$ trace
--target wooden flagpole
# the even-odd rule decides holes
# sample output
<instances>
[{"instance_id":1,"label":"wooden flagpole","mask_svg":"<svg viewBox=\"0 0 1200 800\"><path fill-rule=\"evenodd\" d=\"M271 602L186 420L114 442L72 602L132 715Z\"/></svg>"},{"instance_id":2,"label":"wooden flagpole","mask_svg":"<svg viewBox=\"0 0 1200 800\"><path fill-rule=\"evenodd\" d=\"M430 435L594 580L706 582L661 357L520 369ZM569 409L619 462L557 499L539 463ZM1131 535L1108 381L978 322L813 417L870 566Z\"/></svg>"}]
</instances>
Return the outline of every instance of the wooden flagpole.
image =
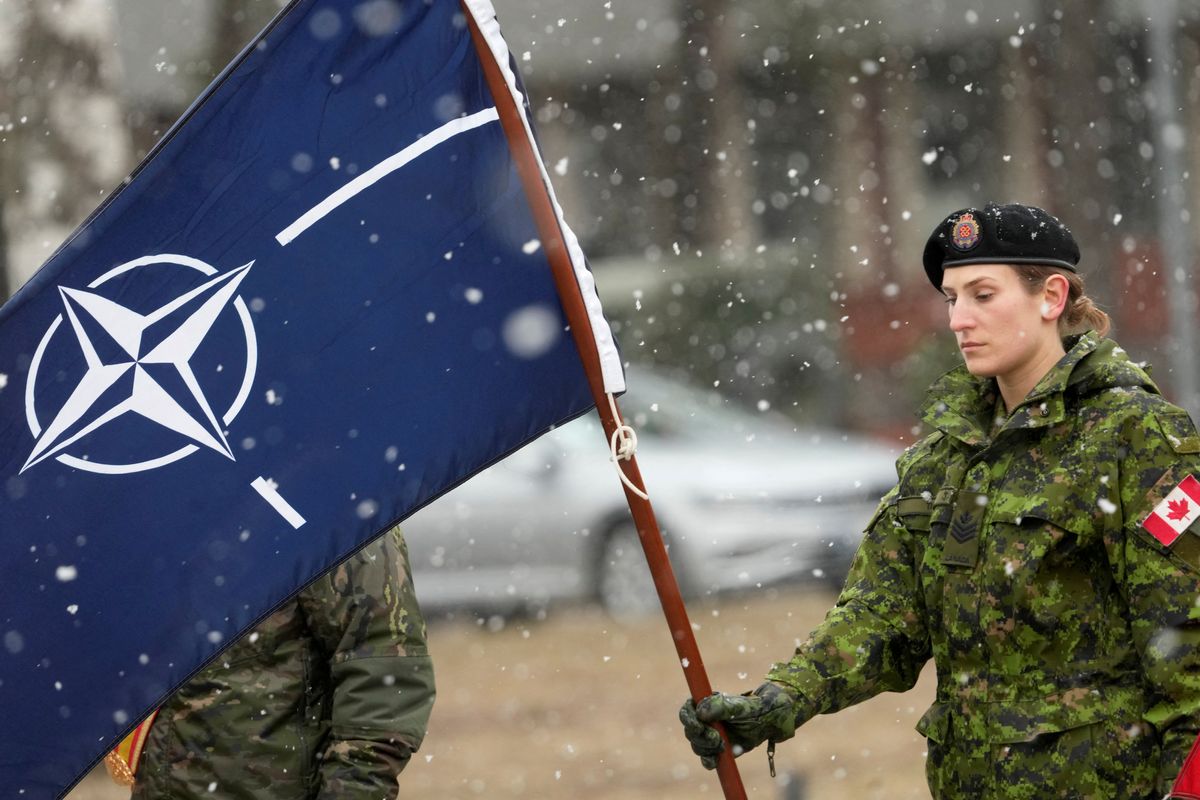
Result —
<instances>
[{"instance_id":1,"label":"wooden flagpole","mask_svg":"<svg viewBox=\"0 0 1200 800\"><path fill-rule=\"evenodd\" d=\"M611 441L622 421L614 398L611 411L602 378L599 354L592 334L591 325L559 223L544 182L543 173L515 99L466 0L462 0L474 44L498 111L499 117L538 229L541 242L552 269L559 296L585 369L591 391L607 441ZM685 677L693 700L697 702L713 693L673 570L650 502L623 485L624 490ZM727 735L719 729L726 746L718 758L717 772L726 800L747 800ZM630 456L624 469L626 477L645 494L644 484L635 457Z\"/></svg>"}]
</instances>

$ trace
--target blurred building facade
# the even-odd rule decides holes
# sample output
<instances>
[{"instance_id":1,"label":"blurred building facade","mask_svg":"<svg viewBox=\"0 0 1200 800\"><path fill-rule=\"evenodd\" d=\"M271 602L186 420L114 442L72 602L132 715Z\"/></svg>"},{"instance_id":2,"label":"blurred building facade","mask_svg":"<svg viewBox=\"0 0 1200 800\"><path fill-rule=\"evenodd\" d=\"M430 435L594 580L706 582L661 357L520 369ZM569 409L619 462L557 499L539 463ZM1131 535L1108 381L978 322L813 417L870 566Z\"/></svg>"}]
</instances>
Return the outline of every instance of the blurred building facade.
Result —
<instances>
[{"instance_id":1,"label":"blurred building facade","mask_svg":"<svg viewBox=\"0 0 1200 800\"><path fill-rule=\"evenodd\" d=\"M1079 238L1091 291L1114 316L1117 336L1130 351L1159 365L1155 374L1171 392L1167 344L1171 313L1162 244L1163 208L1155 200L1167 181L1184 181L1199 164L1186 134L1200 123L1200 2L1179 2L1173 15L1174 71L1181 115L1174 139L1162 135L1150 16L1169 6L1160 0L1018 0L1003 6L964 0L494 0L516 61L524 74L550 169L570 221L589 253L627 358L687 372L692 379L803 419L907 435L923 386L957 359L938 295L926 283L918 261L926 234L946 211L991 199L1038 203L1065 219ZM57 7L93 12L92 38L64 34L37 45L26 31L62 25L30 0L1 0L23 12L0 15L0 68L10 96L0 95L0 125L8 131L0 157L0 177L13 285L49 252L15 242L60 238L95 205L95 182L110 190L220 68L278 8L276 0L63 0ZM39 138L63 138L72 126L49 109L73 96L107 108L110 145L90 149L83 171L62 153L29 150ZM56 197L72 197L50 213L29 166L34 160L61 165ZM1193 254L1192 187L1168 224L1184 230ZM1174 141L1183 156L1184 174L1163 175L1163 147ZM58 78L44 78L46 47L63 49Z\"/></svg>"}]
</instances>

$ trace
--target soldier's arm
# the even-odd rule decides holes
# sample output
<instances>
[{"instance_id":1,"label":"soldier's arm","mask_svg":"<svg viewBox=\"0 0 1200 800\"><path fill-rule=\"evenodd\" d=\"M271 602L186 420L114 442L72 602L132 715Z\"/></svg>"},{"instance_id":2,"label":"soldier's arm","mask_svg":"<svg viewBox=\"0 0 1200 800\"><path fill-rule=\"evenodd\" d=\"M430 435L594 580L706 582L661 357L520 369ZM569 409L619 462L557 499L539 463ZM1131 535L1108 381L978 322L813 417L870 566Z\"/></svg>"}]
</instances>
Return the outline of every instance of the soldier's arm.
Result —
<instances>
[{"instance_id":1,"label":"soldier's arm","mask_svg":"<svg viewBox=\"0 0 1200 800\"><path fill-rule=\"evenodd\" d=\"M1130 454L1121 467L1121 500L1125 511L1123 535L1110 544L1110 560L1128 604L1134 642L1141 659L1145 683L1149 690L1147 720L1156 726L1162 741L1162 755L1159 768L1158 792L1167 793L1200 729L1200 536L1189 530L1169 546L1159 542L1141 525L1159 501L1190 474L1200 478L1200 444L1189 420L1168 417L1137 420L1125 440L1130 443Z\"/></svg>"},{"instance_id":2,"label":"soldier's arm","mask_svg":"<svg viewBox=\"0 0 1200 800\"><path fill-rule=\"evenodd\" d=\"M332 691L331 734L320 756L320 798L348 800L397 797L397 778L423 740L435 693L432 666L427 650L425 625L414 594L406 547L398 529L392 530L321 579L327 584L302 594L301 601L315 635L330 656Z\"/></svg>"},{"instance_id":3,"label":"soldier's arm","mask_svg":"<svg viewBox=\"0 0 1200 800\"><path fill-rule=\"evenodd\" d=\"M867 529L837 603L789 661L774 665L766 677L799 693L797 725L819 713L831 713L867 699L883 691L905 691L914 685L931 652L923 598L918 587L918 566L910 532L901 523L896 510L897 490L886 495Z\"/></svg>"}]
</instances>

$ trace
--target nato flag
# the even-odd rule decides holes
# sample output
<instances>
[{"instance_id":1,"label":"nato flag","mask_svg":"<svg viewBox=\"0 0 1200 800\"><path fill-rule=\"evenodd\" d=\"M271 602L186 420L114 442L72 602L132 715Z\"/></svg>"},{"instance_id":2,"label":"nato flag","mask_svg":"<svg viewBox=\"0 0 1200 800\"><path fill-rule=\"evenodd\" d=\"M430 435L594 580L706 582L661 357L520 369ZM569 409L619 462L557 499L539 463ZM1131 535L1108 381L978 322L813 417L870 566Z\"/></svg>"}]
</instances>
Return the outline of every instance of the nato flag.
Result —
<instances>
[{"instance_id":1,"label":"nato flag","mask_svg":"<svg viewBox=\"0 0 1200 800\"><path fill-rule=\"evenodd\" d=\"M528 183L518 175L512 131L530 148L533 136L519 81L488 0L300 0L291 4L206 91L124 184L0 311L0 786L5 797L60 796L143 716L241 632L369 539L435 497L593 403L577 337L588 337L607 392L623 389L619 360L574 236L554 217L575 298L588 310L586 333L569 327ZM541 204L558 212L539 159Z\"/></svg>"}]
</instances>

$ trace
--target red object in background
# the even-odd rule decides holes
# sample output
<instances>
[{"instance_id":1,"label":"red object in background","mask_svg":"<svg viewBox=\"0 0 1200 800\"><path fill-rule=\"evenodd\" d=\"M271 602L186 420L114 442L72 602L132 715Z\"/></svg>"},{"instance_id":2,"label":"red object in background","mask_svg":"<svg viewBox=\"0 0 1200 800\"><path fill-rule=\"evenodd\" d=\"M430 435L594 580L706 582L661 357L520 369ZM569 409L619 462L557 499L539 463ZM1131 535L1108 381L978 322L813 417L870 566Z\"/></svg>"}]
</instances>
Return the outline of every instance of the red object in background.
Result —
<instances>
[{"instance_id":1,"label":"red object in background","mask_svg":"<svg viewBox=\"0 0 1200 800\"><path fill-rule=\"evenodd\" d=\"M1111 313L1122 336L1140 340L1156 339L1167 335L1170 317L1166 295L1167 287L1166 277L1163 273L1162 247L1155 241L1132 240L1132 247L1123 242L1114 255L1112 263L1118 268L1112 286L1113 293Z\"/></svg>"},{"instance_id":2,"label":"red object in background","mask_svg":"<svg viewBox=\"0 0 1200 800\"><path fill-rule=\"evenodd\" d=\"M1200 800L1200 737L1198 737L1185 760L1172 788L1167 800Z\"/></svg>"},{"instance_id":3,"label":"red object in background","mask_svg":"<svg viewBox=\"0 0 1200 800\"><path fill-rule=\"evenodd\" d=\"M845 332L844 351L847 357L857 368L884 368L909 356L929 333L945 328L945 312L936 293L930 294L927 284L902 287L893 298L885 296L879 287L872 285L849 293L844 304L845 314L848 318L843 327Z\"/></svg>"}]
</instances>

